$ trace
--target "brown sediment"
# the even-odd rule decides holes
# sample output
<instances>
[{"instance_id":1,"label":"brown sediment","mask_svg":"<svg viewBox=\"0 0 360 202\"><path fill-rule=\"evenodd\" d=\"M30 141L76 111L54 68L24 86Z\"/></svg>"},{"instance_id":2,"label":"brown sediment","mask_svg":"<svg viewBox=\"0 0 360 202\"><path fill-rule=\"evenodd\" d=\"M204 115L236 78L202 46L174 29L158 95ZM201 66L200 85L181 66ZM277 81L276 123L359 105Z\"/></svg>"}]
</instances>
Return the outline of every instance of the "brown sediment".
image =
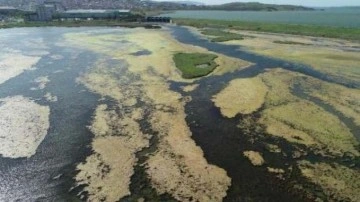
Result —
<instances>
[{"instance_id":1,"label":"brown sediment","mask_svg":"<svg viewBox=\"0 0 360 202\"><path fill-rule=\"evenodd\" d=\"M243 155L248 158L251 163L255 166L262 166L265 162L265 161L260 153L255 151L245 151L244 150Z\"/></svg>"},{"instance_id":2,"label":"brown sediment","mask_svg":"<svg viewBox=\"0 0 360 202\"><path fill-rule=\"evenodd\" d=\"M314 183L318 185L323 189L324 193L328 196L330 200L341 201L351 201L355 202L360 201L360 174L359 170L355 168L353 169L334 163L329 164L327 163L312 163L308 161L301 161L298 163L302 174Z\"/></svg>"},{"instance_id":3,"label":"brown sediment","mask_svg":"<svg viewBox=\"0 0 360 202\"><path fill-rule=\"evenodd\" d=\"M42 106L37 104L33 101L21 96L16 96L14 97L8 97L0 100L0 139L0 154L5 157L16 158L33 156L36 152L37 148L46 136L49 126L49 118L50 110L48 106Z\"/></svg>"},{"instance_id":4,"label":"brown sediment","mask_svg":"<svg viewBox=\"0 0 360 202\"><path fill-rule=\"evenodd\" d=\"M92 147L94 153L87 158L85 163L80 164L76 167L80 171L75 178L78 185L87 185L83 190L89 192L88 201L116 201L130 194L129 186L131 177L134 173L133 168L137 161L135 153L148 146L150 136L146 135L141 132L139 124L133 119L131 117L137 115L129 114L119 115L113 110L107 109L107 105L99 105L96 111L93 123L90 128L95 136L93 140Z\"/></svg>"},{"instance_id":5,"label":"brown sediment","mask_svg":"<svg viewBox=\"0 0 360 202\"><path fill-rule=\"evenodd\" d=\"M167 193L181 201L189 201L193 200L204 201L221 201L230 185L230 179L224 170L208 163L204 157L202 151L191 138L191 133L185 121L184 100L179 93L174 92L169 89L169 80L183 80L173 63L172 56L175 52L206 52L206 50L193 46L184 45L175 41L167 32L150 30L146 32L140 29L133 29L130 34L116 35L116 40L125 40L131 45L126 48L118 50L110 43L101 43L104 37L86 35L80 40L85 40L81 46L99 52L104 53L113 58L119 60L126 61L128 67L113 67L107 64L104 60L100 60L94 69L82 76L79 81L84 84L91 90L105 96L113 98L118 104L120 112L113 112L114 114L123 112L123 107L127 107L125 111L131 110L131 115L124 115L120 122L130 122L134 125L142 116L143 110L133 106L137 99L141 100L143 107L152 106L157 110L151 110L147 116L151 129L157 133L159 141L156 150L144 164L151 184L159 194ZM134 133L129 124L122 126L119 134L123 134L122 130L128 129L127 139L120 137L117 144L121 147L128 144L128 138L142 140L139 142L135 141L131 148L123 152L127 156L131 156L131 160L127 161L126 166L121 166L117 169L110 169L117 181L106 177L102 179L94 177L97 181L87 180L89 172L92 176L101 175L99 170L92 169L100 160L111 167L112 163L109 159L106 163L103 156L112 155L113 151L102 149L97 143L98 133L101 139L106 138L116 125L109 127L114 118L100 119L95 118L92 128L95 138L92 145L95 154L89 157L89 161L93 161L96 163L87 163L79 165L80 173L77 178L80 183L88 185L85 190L89 192L89 197L96 199L106 198L106 200L123 197L129 193L129 177L133 172L133 167L136 162L135 152L146 146L144 137ZM130 53L145 49L157 54L134 56ZM107 187L105 192L98 192L99 183ZM67 35L67 40L78 45L78 41L73 40L71 35ZM121 154L117 152L111 159L121 158ZM122 190L110 190L119 186L121 182ZM117 175L124 175L126 179L118 178ZM107 35L105 39L114 38L113 36ZM86 44L86 40L90 40L90 45ZM102 145L106 145L103 139Z\"/></svg>"},{"instance_id":6,"label":"brown sediment","mask_svg":"<svg viewBox=\"0 0 360 202\"><path fill-rule=\"evenodd\" d=\"M219 93L213 97L213 101L217 107L219 107L223 116L230 118L234 117L238 114L250 114L259 109L265 101L265 97L267 92L267 88L260 78L254 77L256 78L236 79L231 81L228 86Z\"/></svg>"},{"instance_id":7,"label":"brown sediment","mask_svg":"<svg viewBox=\"0 0 360 202\"><path fill-rule=\"evenodd\" d=\"M18 53L13 53L9 54L4 54L0 56L0 84L1 84L10 79L19 75L25 71L25 70L29 70L36 64L37 64L41 57L30 56L26 56Z\"/></svg>"}]
</instances>

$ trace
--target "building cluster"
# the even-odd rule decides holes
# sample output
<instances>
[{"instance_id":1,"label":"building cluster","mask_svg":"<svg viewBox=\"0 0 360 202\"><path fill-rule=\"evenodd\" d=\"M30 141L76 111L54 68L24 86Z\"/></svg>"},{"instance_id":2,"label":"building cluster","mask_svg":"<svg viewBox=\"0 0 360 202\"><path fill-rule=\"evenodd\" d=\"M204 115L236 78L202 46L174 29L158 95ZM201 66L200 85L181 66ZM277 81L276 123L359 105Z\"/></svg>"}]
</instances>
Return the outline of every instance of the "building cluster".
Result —
<instances>
[{"instance_id":1,"label":"building cluster","mask_svg":"<svg viewBox=\"0 0 360 202\"><path fill-rule=\"evenodd\" d=\"M169 17L147 17L146 20L148 22L159 22L168 23L172 23L172 19Z\"/></svg>"},{"instance_id":2,"label":"building cluster","mask_svg":"<svg viewBox=\"0 0 360 202\"><path fill-rule=\"evenodd\" d=\"M86 10L82 9L76 10L66 10L64 6L58 1L53 1L49 0L51 1L46 1L42 4L37 6L36 10L33 12L29 12L25 14L25 19L28 21L41 21L64 20L82 20L87 19L85 20L102 19L120 19L129 17L132 15L130 10L108 10L92 9Z\"/></svg>"},{"instance_id":3,"label":"building cluster","mask_svg":"<svg viewBox=\"0 0 360 202\"><path fill-rule=\"evenodd\" d=\"M16 21L18 20L17 16L20 16L24 14L26 12L21 10L20 10L13 7L5 6L0 6L0 22Z\"/></svg>"},{"instance_id":4,"label":"building cluster","mask_svg":"<svg viewBox=\"0 0 360 202\"><path fill-rule=\"evenodd\" d=\"M112 20L119 19L123 21L151 22L171 23L171 18L165 17L146 17L142 15L133 13L129 10L99 9L75 9L67 10L65 6L62 3L62 1L56 0L46 0L45 2L40 4L36 6L36 9L31 11L27 10L23 10L12 7L0 7L0 21L5 21L4 19L12 17L17 18L24 16L24 21L37 21L46 22L56 20L60 21L73 20L94 20L105 19Z\"/></svg>"}]
</instances>

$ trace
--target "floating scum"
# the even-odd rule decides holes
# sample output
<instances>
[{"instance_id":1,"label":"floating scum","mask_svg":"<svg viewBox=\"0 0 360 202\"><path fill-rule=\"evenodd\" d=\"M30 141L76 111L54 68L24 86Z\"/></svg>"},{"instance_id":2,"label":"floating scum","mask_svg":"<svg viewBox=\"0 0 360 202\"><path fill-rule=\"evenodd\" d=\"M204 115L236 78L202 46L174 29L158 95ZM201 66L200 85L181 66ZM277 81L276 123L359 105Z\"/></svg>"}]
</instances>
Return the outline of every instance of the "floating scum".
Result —
<instances>
[{"instance_id":1,"label":"floating scum","mask_svg":"<svg viewBox=\"0 0 360 202\"><path fill-rule=\"evenodd\" d=\"M0 145L0 154L4 157L14 158L29 157L33 156L36 152L36 150L45 137L49 127L49 117L50 111L49 107L40 105L29 99L22 96L14 96L0 99L0 138L1 138Z\"/></svg>"},{"instance_id":2,"label":"floating scum","mask_svg":"<svg viewBox=\"0 0 360 202\"><path fill-rule=\"evenodd\" d=\"M38 147L45 137L49 127L49 118L50 110L48 106L43 106L36 103L31 99L18 95L19 96L8 97L0 99L0 139L1 137L0 146L0 153L3 157L16 158L26 157L28 158L34 155ZM15 50L1 50L0 61L0 85L26 71L34 68L41 58L40 56L31 56L25 55ZM35 55L43 55L48 53L38 53Z\"/></svg>"},{"instance_id":3,"label":"floating scum","mask_svg":"<svg viewBox=\"0 0 360 202\"><path fill-rule=\"evenodd\" d=\"M352 89L322 81L302 74L280 69L272 69L253 78L237 79L230 81L229 85L212 98L215 106L219 107L223 117L234 118L236 114L250 115L261 107L259 118L255 118L251 124L264 127L266 135L282 138L294 145L304 145L316 155L334 158L340 158L346 155L353 159L358 158L360 154L358 142L348 127L336 116L314 103L297 95L293 88L298 86L307 93L324 101L342 112L345 116L353 117L354 124L358 124L358 118L359 114L355 108L358 104L358 97L360 93L357 89ZM303 176L323 188L326 194L336 200L359 201L359 170L355 167L351 168L335 163L326 162L314 163L307 160L300 160L297 164ZM246 151L242 154L255 166L262 166L266 161L258 151ZM286 172L282 169L273 168L269 164L268 172L281 174ZM271 145L272 152L282 152L277 145ZM248 127L245 118L239 127ZM307 157L299 150L300 157ZM311 84L318 87L314 89ZM339 93L342 97L338 98Z\"/></svg>"},{"instance_id":4,"label":"floating scum","mask_svg":"<svg viewBox=\"0 0 360 202\"><path fill-rule=\"evenodd\" d=\"M342 83L354 83L358 86L360 86L360 67L359 69L360 59L357 46L358 43L344 40L322 38L319 40L317 38L302 36L296 36L283 34L281 35L258 33L243 31L237 31L237 33L243 33L252 37L248 37L240 41L228 41L223 43L231 45L237 45L243 49L254 53L289 61L308 65L317 70L333 78Z\"/></svg>"},{"instance_id":5,"label":"floating scum","mask_svg":"<svg viewBox=\"0 0 360 202\"><path fill-rule=\"evenodd\" d=\"M111 103L99 104L89 127L94 135L92 142L93 153L82 163L77 166L79 172L75 178L77 185L85 186L79 195L86 196L91 200L115 201L132 194L130 186L135 166L141 166L151 187L160 195L166 194L180 201L223 201L231 182L225 170L206 161L202 150L191 138L191 132L186 122L185 105L188 100L178 93L170 90L170 81L179 81L189 84L182 89L185 92L193 91L202 86L194 84L201 78L186 79L178 69L174 57L177 53L188 54L210 54L218 56L212 59L218 66L206 76L218 75L249 67L250 63L211 52L199 47L182 44L173 39L167 31L134 29L119 32L113 29L102 33L81 32L68 34L64 36L68 45L94 51L102 56L93 67L78 78L79 82L83 84L91 91L99 94L105 98L111 98ZM246 116L238 126L243 128L255 126L262 129L264 138L275 140L268 146L277 156L289 155L278 141L284 142L294 147L294 151L300 154L300 160L292 159L293 165L300 169L302 177L324 189L326 194L342 199L357 201L359 195L357 191L344 192L348 189L356 190L357 182L349 183L349 177L358 179L358 170L332 162L332 159L342 159L344 153L353 158L359 158L358 143L351 131L339 118L312 101L300 96L294 89L297 85L305 94L317 97L350 117L355 117L355 123L358 123L357 99L359 91L319 80L302 74L278 68L266 71L254 77L231 80L227 86L212 98L214 105L220 109L222 115L227 119L236 119ZM271 164L271 160L263 150L247 149L238 158L246 157L255 166L266 167L265 171L278 175L286 176L294 167L280 167ZM318 163L308 161L305 153L300 148L313 153L324 162ZM245 38L241 43L253 45L257 48L262 47L262 43L256 44L254 38ZM149 147L155 150L145 155L137 153ZM337 92L345 97L339 100L330 95ZM321 174L315 169L328 170L328 174ZM290 49L295 44L280 44ZM150 54L133 55L145 50ZM310 88L309 82L317 85L319 88ZM191 66L203 65L204 61L200 63L193 62ZM277 46L272 39L266 43ZM147 126L147 130L143 130L141 123ZM140 157L145 160L139 165ZM156 136L157 142L152 141ZM344 171L343 175L338 174ZM346 198L347 193L351 194Z\"/></svg>"},{"instance_id":6,"label":"floating scum","mask_svg":"<svg viewBox=\"0 0 360 202\"><path fill-rule=\"evenodd\" d=\"M145 32L141 29L134 29L121 35L105 33L101 35L94 35L90 33L69 34L65 36L67 44L88 49L120 62L125 65L112 65L105 59L101 60L91 69L77 80L82 83L90 90L103 96L112 98L115 102L112 106L100 105L96 111L93 122L90 127L95 136L93 140L92 147L94 154L88 157L86 162L78 165L79 174L75 178L78 185L85 185L84 189L89 195L89 199L94 200L114 201L131 194L129 187L134 170L134 166L138 164L137 152L150 146L150 140L155 135L159 140L156 146L156 151L149 155L143 166L151 185L158 194L169 194L174 198L180 201L222 201L230 184L231 180L223 169L208 163L204 157L202 151L191 138L191 132L185 120L185 101L179 93L170 90L170 81L182 81L190 83L194 80L183 79L173 60L173 55L180 52L187 53L215 54L198 47L182 44L171 38L167 31L149 30ZM248 67L250 63L240 60L216 54L217 69L212 74L221 74ZM146 134L138 127L141 121L146 122L155 134ZM116 47L107 41L115 38L119 41L126 41L122 46ZM154 54L148 54L136 56L132 53L145 50ZM189 85L186 90L192 90L197 87ZM106 166L105 173L100 165Z\"/></svg>"},{"instance_id":7,"label":"floating scum","mask_svg":"<svg viewBox=\"0 0 360 202\"><path fill-rule=\"evenodd\" d=\"M219 107L221 112L225 117L232 118L239 114L250 114L254 112L260 108L264 102L267 91L267 87L260 78L255 77L255 78L238 79L232 80L226 88L225 88L218 94L213 97L213 101L217 107Z\"/></svg>"},{"instance_id":8,"label":"floating scum","mask_svg":"<svg viewBox=\"0 0 360 202\"><path fill-rule=\"evenodd\" d=\"M22 54L16 53L5 53L7 54L2 54L0 57L0 84L4 83L5 82L11 78L18 76L26 70L30 70L35 64L37 64L41 57L35 56L27 56Z\"/></svg>"}]
</instances>

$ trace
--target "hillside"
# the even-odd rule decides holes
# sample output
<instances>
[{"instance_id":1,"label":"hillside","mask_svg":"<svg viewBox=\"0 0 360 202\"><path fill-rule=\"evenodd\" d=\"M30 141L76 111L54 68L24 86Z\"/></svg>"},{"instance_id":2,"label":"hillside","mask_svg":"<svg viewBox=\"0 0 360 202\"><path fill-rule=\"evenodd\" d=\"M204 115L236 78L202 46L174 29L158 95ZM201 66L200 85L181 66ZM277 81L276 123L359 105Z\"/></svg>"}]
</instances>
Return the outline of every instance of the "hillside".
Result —
<instances>
[{"instance_id":1,"label":"hillside","mask_svg":"<svg viewBox=\"0 0 360 202\"><path fill-rule=\"evenodd\" d=\"M161 2L145 0L47 0L53 2L61 2L65 8L70 9L134 9L157 10L218 10L241 11L269 11L302 10L313 10L313 9L301 6L285 5L263 4L254 2L250 3L229 3L220 5L212 6L202 4L197 2L187 1L170 2L166 1ZM0 0L0 6L10 6L26 10L34 10L37 5L42 3L46 0Z\"/></svg>"},{"instance_id":2,"label":"hillside","mask_svg":"<svg viewBox=\"0 0 360 202\"><path fill-rule=\"evenodd\" d=\"M148 2L147 1L137 0L48 0L48 2L61 2L62 5L67 9L123 9L132 9L143 8L148 6ZM37 5L42 3L46 1L47 0L0 0L0 6L11 6L22 9L27 10L34 10L36 6Z\"/></svg>"},{"instance_id":3,"label":"hillside","mask_svg":"<svg viewBox=\"0 0 360 202\"><path fill-rule=\"evenodd\" d=\"M243 3L237 2L233 2L235 3L230 3L219 5L213 6L209 6L205 9L218 10L224 10L243 11L285 11L304 10L314 10L314 9L306 7L301 6L287 5L286 5L264 4L255 2Z\"/></svg>"}]
</instances>

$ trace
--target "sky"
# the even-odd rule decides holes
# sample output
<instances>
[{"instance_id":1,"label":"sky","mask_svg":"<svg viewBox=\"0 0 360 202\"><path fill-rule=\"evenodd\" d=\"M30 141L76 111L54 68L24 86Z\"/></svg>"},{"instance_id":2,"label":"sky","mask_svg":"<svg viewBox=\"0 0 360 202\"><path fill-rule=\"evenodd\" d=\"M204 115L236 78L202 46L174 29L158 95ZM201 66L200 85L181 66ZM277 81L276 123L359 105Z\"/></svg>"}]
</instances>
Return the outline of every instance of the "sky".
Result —
<instances>
[{"instance_id":1,"label":"sky","mask_svg":"<svg viewBox=\"0 0 360 202\"><path fill-rule=\"evenodd\" d=\"M206 4L220 4L232 2L257 2L275 4L286 4L299 5L317 7L321 7L342 6L360 6L360 0L222 0L224 1L216 0L188 0L191 1L202 2ZM156 0L159 1L184 1L182 0Z\"/></svg>"}]
</instances>

